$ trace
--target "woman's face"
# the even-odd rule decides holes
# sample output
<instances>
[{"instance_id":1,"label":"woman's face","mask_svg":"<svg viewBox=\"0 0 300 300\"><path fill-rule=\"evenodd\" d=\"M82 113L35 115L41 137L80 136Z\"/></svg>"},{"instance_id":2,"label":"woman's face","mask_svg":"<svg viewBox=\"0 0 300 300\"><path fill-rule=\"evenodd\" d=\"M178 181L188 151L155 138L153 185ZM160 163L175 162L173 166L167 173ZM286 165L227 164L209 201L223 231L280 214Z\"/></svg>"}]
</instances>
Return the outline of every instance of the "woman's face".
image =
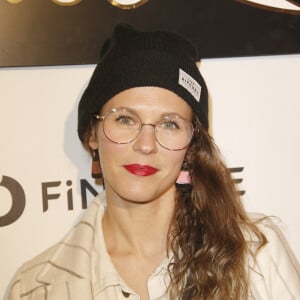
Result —
<instances>
[{"instance_id":1,"label":"woman's face","mask_svg":"<svg viewBox=\"0 0 300 300\"><path fill-rule=\"evenodd\" d=\"M108 139L104 133L103 128L103 121L100 121L90 139L89 146L94 149L98 148L106 191L108 198L116 197L120 199L132 202L149 202L167 196L174 197L175 189L175 183L180 171L186 152L186 148L175 151L171 151L162 147L156 140L153 126L143 126L138 135L134 140L126 144L117 144ZM174 93L166 89L155 87L136 87L124 91L111 98L104 106L101 112L102 116L114 108L124 108L131 112L139 117L143 124L155 124L159 121L166 115L175 115L187 120L191 120L192 116L192 111L186 102Z\"/></svg>"}]
</instances>

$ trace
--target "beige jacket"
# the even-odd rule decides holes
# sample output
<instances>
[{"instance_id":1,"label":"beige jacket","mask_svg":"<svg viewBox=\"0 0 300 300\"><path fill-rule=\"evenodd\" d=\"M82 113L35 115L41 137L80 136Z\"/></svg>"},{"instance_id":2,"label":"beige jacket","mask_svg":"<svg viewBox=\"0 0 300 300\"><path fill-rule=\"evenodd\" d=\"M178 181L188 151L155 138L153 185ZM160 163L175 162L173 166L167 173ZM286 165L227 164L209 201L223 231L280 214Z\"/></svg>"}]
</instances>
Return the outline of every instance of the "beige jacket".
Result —
<instances>
[{"instance_id":1,"label":"beige jacket","mask_svg":"<svg viewBox=\"0 0 300 300\"><path fill-rule=\"evenodd\" d=\"M104 211L103 201L105 201L105 196L103 192L91 204L81 220L69 233L63 240L22 266L18 272L10 290L9 300L55 300L63 299L72 300L91 300L95 298L92 281L92 257L94 234L97 222L97 216L100 210ZM279 230L271 221L267 220L259 226L266 236L269 242L259 253L255 265L251 258L249 258L250 292L250 299L261 300L300 300L300 276L299 265L296 259ZM104 299L112 300L121 299L131 299L125 294L116 297L112 297L108 294ZM255 244L255 240L250 242Z\"/></svg>"}]
</instances>

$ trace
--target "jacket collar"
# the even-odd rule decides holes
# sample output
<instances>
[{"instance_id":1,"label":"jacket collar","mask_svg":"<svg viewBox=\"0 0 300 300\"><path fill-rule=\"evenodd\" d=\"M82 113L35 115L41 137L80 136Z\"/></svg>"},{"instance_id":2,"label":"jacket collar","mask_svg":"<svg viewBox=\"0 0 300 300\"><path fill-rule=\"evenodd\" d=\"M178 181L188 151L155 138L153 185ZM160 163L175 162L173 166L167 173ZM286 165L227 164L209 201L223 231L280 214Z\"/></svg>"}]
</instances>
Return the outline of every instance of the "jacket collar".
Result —
<instances>
[{"instance_id":1,"label":"jacket collar","mask_svg":"<svg viewBox=\"0 0 300 300\"><path fill-rule=\"evenodd\" d=\"M49 286L49 299L57 299L55 295L57 290L65 290L67 294L73 293L73 297L67 296L71 299L82 299L75 292L78 288L85 291L85 295L91 295L85 299L92 299L92 271L92 266L107 263L104 268L100 268L104 272L93 274L100 279L98 288L100 289L113 283L116 284L124 285L119 276L112 265L106 249L101 228L101 221L105 208L105 194L101 193L91 204L80 221L67 235L63 240L56 245L45 252L37 262L23 273L25 279L25 283L23 293L28 293L29 291L25 290L25 286L33 290L43 285ZM93 253L93 248L96 240L97 246L101 245L101 255L106 256L95 263ZM257 244L257 238L246 232L244 232L246 240L251 243ZM56 288L51 291L50 286L55 286ZM40 267L36 268L37 264Z\"/></svg>"},{"instance_id":2,"label":"jacket collar","mask_svg":"<svg viewBox=\"0 0 300 300\"><path fill-rule=\"evenodd\" d=\"M74 227L72 229L63 240L56 245L46 258L46 263L43 264L36 278L37 281L47 285L55 283L70 282L76 281L84 279L91 281L91 259L95 232L97 221L98 210L104 210L103 202L104 200L104 195L100 194L91 204L78 224Z\"/></svg>"}]
</instances>

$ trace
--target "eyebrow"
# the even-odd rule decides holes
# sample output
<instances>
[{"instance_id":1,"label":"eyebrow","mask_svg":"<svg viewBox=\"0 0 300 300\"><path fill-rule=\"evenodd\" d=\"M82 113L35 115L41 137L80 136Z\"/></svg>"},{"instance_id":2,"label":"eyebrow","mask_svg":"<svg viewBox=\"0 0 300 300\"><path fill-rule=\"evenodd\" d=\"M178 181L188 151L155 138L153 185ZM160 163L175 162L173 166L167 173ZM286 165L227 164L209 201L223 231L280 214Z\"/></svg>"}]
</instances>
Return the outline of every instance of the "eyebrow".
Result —
<instances>
[{"instance_id":1,"label":"eyebrow","mask_svg":"<svg viewBox=\"0 0 300 300\"><path fill-rule=\"evenodd\" d=\"M166 112L162 113L159 117L161 119L168 116L177 116L181 118L182 119L192 121L188 118L183 117L180 113L176 112L172 111L174 112ZM113 107L109 110L105 111L104 115L105 114L109 111L115 108L115 109L119 109L121 108L126 110L137 115L140 119L140 116L137 110L136 109L124 106L116 106L118 107Z\"/></svg>"},{"instance_id":2,"label":"eyebrow","mask_svg":"<svg viewBox=\"0 0 300 300\"><path fill-rule=\"evenodd\" d=\"M188 118L184 118L180 113L170 112L165 112L167 113L163 113L161 116L162 118L168 116L177 116L181 118L182 119L186 119Z\"/></svg>"}]
</instances>

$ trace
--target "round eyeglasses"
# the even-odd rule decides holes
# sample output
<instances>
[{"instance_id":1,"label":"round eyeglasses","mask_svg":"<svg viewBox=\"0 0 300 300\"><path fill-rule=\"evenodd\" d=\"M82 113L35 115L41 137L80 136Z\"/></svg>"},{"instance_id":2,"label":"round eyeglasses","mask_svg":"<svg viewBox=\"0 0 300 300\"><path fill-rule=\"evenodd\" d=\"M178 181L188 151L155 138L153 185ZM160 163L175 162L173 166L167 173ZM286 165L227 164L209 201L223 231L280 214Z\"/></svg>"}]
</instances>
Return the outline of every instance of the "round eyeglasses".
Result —
<instances>
[{"instance_id":1,"label":"round eyeglasses","mask_svg":"<svg viewBox=\"0 0 300 300\"><path fill-rule=\"evenodd\" d=\"M113 108L104 115L102 116L96 114L94 117L98 120L103 122L103 131L106 137L111 141L118 144L126 144L135 140L138 136L143 126L153 126L156 140L163 148L174 151L186 148L190 142L192 138L194 130L191 122L182 118L177 115L169 115L165 116L155 124L146 124L142 122L137 114L125 108Z\"/></svg>"}]
</instances>

